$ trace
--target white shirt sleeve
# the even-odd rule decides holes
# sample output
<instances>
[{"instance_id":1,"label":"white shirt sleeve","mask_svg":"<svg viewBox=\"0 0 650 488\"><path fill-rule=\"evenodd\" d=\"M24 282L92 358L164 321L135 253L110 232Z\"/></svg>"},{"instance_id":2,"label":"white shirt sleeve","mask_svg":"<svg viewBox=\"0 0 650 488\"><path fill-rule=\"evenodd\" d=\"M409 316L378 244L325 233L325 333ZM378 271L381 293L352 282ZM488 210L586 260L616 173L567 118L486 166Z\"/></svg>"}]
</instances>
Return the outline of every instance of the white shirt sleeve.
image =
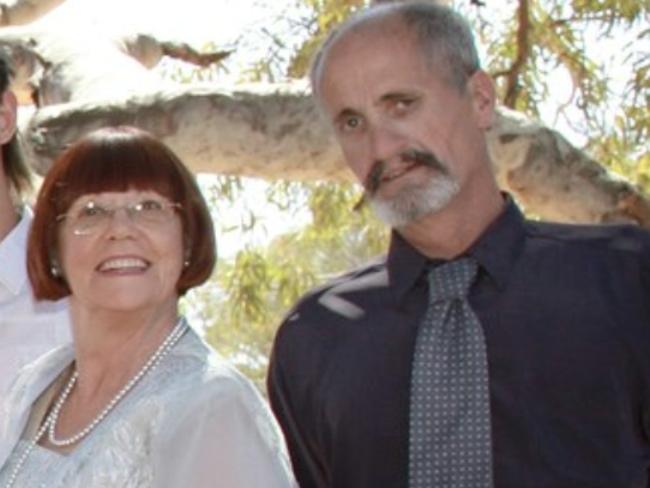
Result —
<instances>
[{"instance_id":1,"label":"white shirt sleeve","mask_svg":"<svg viewBox=\"0 0 650 488\"><path fill-rule=\"evenodd\" d=\"M26 208L22 218L18 224L0 243L0 398L4 397L20 368L58 346L70 342L71 338L70 326L66 299L57 302L45 301L37 301L33 298L26 270L26 250L27 238L31 221L31 212Z\"/></svg>"}]
</instances>

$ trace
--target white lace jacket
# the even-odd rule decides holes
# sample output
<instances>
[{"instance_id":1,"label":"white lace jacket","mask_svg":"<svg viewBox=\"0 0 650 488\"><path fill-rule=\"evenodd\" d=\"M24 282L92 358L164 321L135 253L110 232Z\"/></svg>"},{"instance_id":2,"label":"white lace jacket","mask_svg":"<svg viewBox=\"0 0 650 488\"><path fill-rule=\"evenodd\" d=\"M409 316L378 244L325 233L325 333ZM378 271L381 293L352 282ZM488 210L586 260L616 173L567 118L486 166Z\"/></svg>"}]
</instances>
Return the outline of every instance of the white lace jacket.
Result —
<instances>
[{"instance_id":1,"label":"white lace jacket","mask_svg":"<svg viewBox=\"0 0 650 488\"><path fill-rule=\"evenodd\" d=\"M20 471L14 486L119 488L134 487L177 488L184 487L275 488L295 486L282 436L266 404L253 385L219 356L190 329L164 360L133 389L100 425L69 454L63 455L38 447L33 451ZM0 438L7 440L0 448L0 487L4 486L26 444L20 438L27 421L32 403L72 361L72 348L68 346L54 351L25 368L0 409Z\"/></svg>"}]
</instances>

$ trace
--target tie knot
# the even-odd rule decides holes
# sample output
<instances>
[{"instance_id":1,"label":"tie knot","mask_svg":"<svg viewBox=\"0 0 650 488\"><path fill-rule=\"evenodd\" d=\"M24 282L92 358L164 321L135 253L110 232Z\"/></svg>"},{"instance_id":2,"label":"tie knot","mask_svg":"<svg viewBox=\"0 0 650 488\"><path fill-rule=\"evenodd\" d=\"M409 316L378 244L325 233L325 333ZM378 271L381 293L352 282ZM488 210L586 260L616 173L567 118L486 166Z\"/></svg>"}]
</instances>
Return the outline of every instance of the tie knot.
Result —
<instances>
[{"instance_id":1,"label":"tie knot","mask_svg":"<svg viewBox=\"0 0 650 488\"><path fill-rule=\"evenodd\" d=\"M476 261L469 257L464 257L459 259L437 266L429 271L428 277L429 285L429 298L430 302L444 301L466 297L478 270L478 265Z\"/></svg>"}]
</instances>

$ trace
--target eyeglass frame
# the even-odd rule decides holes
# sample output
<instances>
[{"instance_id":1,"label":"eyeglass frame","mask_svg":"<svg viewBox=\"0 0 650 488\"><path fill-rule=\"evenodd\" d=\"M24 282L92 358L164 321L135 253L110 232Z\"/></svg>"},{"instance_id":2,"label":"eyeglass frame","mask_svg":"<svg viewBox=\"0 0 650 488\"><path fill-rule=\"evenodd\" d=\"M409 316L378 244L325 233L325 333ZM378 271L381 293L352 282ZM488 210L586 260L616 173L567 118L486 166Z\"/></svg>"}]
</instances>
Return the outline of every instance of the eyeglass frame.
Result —
<instances>
[{"instance_id":1,"label":"eyeglass frame","mask_svg":"<svg viewBox=\"0 0 650 488\"><path fill-rule=\"evenodd\" d=\"M101 209L103 213L98 222L83 230L75 228L74 222L78 220L78 216L72 215L69 211L56 216L55 221L58 224L67 220L72 224L72 233L77 236L85 236L97 233L99 228L103 225L107 226L119 210L124 210L130 222L139 227L142 227L142 222L133 217L137 215L142 215L142 209L137 209L147 202L154 202L160 205L162 211L166 211L170 208L176 210L183 208L182 203L176 202L162 201L151 198L146 198L142 200L112 207L100 204L94 200L87 201L79 210L85 210L92 206L91 208ZM155 225L156 222L149 222ZM101 223L106 221L106 224Z\"/></svg>"}]
</instances>

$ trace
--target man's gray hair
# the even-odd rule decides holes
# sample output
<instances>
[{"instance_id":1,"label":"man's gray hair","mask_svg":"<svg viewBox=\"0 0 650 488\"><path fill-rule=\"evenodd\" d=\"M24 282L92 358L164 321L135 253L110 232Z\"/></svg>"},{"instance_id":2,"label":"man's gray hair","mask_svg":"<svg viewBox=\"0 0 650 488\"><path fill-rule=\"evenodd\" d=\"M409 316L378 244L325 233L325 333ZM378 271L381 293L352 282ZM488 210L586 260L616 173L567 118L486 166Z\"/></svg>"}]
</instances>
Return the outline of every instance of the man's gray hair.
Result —
<instances>
[{"instance_id":1,"label":"man's gray hair","mask_svg":"<svg viewBox=\"0 0 650 488\"><path fill-rule=\"evenodd\" d=\"M471 28L463 16L446 6L431 2L395 2L376 5L359 12L330 32L313 59L310 71L310 80L313 94L318 96L318 85L321 78L324 62L332 46L345 35L377 23L394 19L402 23L407 30L414 33L420 48L431 69L442 68L441 74L449 83L460 91L464 90L469 77L481 67Z\"/></svg>"}]
</instances>

